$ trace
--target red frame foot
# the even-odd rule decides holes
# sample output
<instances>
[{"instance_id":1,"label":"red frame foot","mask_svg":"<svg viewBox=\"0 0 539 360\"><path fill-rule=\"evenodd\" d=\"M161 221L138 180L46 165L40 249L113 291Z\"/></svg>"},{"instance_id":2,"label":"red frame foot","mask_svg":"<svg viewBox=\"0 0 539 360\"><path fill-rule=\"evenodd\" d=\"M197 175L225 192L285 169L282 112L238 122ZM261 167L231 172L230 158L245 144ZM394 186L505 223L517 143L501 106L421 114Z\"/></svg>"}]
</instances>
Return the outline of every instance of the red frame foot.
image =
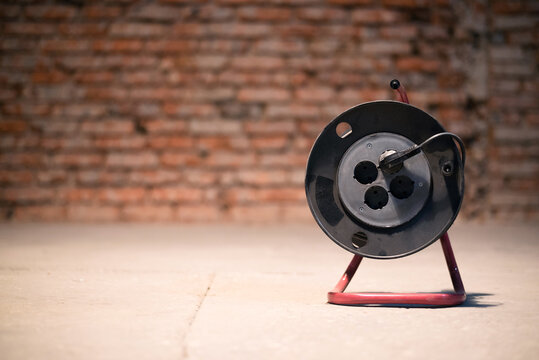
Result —
<instances>
[{"instance_id":1,"label":"red frame foot","mask_svg":"<svg viewBox=\"0 0 539 360\"><path fill-rule=\"evenodd\" d=\"M355 273L363 258L361 255L355 255L340 280L332 291L328 293L328 302L333 304L344 305L372 305L381 304L404 305L447 306L452 306L462 304L466 299L466 294L450 242L448 234L446 232L440 239L442 247L455 292L453 293L346 293L344 292Z\"/></svg>"}]
</instances>

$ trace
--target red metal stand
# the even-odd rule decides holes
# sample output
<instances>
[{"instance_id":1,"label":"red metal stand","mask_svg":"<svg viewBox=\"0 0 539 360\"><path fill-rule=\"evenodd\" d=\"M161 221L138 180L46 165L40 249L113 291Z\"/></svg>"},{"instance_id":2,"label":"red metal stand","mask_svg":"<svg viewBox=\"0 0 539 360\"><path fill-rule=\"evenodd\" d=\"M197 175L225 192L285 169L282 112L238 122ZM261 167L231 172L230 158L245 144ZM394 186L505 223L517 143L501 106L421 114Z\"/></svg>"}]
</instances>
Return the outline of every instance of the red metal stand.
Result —
<instances>
[{"instance_id":1,"label":"red metal stand","mask_svg":"<svg viewBox=\"0 0 539 360\"><path fill-rule=\"evenodd\" d=\"M397 305L403 305L410 304L415 305L438 306L452 306L462 304L466 299L466 294L447 232L440 239L442 247L455 292L453 293L346 293L344 292L355 273L363 257L359 255L355 255L340 280L332 291L328 293L328 302L333 304L346 305L388 304Z\"/></svg>"}]
</instances>

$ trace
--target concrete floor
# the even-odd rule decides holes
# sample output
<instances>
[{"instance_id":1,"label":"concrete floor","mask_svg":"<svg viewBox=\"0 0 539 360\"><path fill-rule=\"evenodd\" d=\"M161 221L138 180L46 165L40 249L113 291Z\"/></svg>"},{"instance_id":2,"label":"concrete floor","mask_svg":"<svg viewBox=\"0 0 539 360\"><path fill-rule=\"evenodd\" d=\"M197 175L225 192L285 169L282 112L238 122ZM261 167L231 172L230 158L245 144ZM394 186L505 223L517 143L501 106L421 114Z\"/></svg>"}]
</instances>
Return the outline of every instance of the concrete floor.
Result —
<instances>
[{"instance_id":1,"label":"concrete floor","mask_svg":"<svg viewBox=\"0 0 539 360\"><path fill-rule=\"evenodd\" d=\"M351 256L326 238L316 225L263 227L143 225L69 225L5 224L0 226L0 359L402 359L530 359L539 357L539 227L457 224L450 233L469 299L464 305L452 308L345 307L325 304L326 295L341 275ZM365 260L350 287L350 291L437 291L451 288L440 244L436 243L423 251L402 259L387 261Z\"/></svg>"}]
</instances>

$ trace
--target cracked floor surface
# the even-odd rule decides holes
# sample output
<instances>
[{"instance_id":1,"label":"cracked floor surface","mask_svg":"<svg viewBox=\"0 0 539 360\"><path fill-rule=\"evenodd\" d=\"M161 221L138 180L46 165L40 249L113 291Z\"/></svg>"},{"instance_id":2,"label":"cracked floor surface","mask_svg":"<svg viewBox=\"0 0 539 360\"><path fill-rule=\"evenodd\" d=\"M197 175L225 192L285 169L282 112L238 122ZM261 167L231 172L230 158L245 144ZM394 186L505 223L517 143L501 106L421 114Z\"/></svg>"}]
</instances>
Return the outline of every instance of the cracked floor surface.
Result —
<instances>
[{"instance_id":1,"label":"cracked floor surface","mask_svg":"<svg viewBox=\"0 0 539 360\"><path fill-rule=\"evenodd\" d=\"M5 359L315 359L342 358L411 359L424 358L451 359L458 357L469 359L531 359L539 350L539 226L474 225L459 223L449 232L469 298L461 307L439 309L337 306L325 304L326 296L344 270L352 256L326 238L316 225L288 226L194 226L117 224L99 225L51 224L5 224L0 227L0 358ZM352 291L436 291L449 289L451 285L439 243L409 257L390 261L364 260L349 288Z\"/></svg>"}]
</instances>

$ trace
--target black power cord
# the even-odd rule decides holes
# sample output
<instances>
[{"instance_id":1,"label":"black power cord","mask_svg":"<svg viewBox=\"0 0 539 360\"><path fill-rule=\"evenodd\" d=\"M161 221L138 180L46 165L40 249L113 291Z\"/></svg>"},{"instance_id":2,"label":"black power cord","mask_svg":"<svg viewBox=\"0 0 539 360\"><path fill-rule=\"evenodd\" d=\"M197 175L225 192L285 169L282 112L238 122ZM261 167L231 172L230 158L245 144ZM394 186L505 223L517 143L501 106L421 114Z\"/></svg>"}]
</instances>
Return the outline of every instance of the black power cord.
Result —
<instances>
[{"instance_id":1,"label":"black power cord","mask_svg":"<svg viewBox=\"0 0 539 360\"><path fill-rule=\"evenodd\" d=\"M414 145L409 148L404 150L398 151L385 157L381 160L378 167L384 171L389 171L389 172L402 164L406 160L420 153L422 148L423 147L433 141L441 137L451 137L459 144L461 155L462 166L464 167L465 161L465 151L464 144L461 138L453 133L447 132L442 132L434 135L430 137L418 145Z\"/></svg>"}]
</instances>

